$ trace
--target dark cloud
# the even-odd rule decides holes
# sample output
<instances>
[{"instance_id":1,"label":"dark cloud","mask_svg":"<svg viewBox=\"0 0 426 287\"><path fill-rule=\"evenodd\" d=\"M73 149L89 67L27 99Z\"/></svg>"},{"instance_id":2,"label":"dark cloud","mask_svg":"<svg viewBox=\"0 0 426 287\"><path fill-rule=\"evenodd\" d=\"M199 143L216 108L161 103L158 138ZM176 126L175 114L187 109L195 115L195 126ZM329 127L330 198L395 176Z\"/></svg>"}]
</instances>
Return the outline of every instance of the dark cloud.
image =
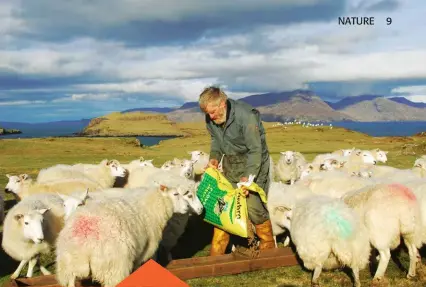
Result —
<instances>
[{"instance_id":1,"label":"dark cloud","mask_svg":"<svg viewBox=\"0 0 426 287\"><path fill-rule=\"evenodd\" d=\"M260 5L254 9L205 10L198 13L190 14L179 20L132 19L128 21L120 21L110 22L100 20L101 15L94 13L91 17L86 13L78 13L77 8L70 5L63 7L50 1L42 1L40 6L40 1L30 1L24 6L20 17L24 18L31 30L25 36L41 40L56 41L66 41L78 37L92 37L98 39L105 39L122 41L131 46L138 46L180 44L197 39L204 35L219 35L246 31L250 32L257 26L265 24L286 24L306 22L326 21L334 19L344 11L345 1L322 0L314 5L287 5L284 0L282 5Z\"/></svg>"}]
</instances>

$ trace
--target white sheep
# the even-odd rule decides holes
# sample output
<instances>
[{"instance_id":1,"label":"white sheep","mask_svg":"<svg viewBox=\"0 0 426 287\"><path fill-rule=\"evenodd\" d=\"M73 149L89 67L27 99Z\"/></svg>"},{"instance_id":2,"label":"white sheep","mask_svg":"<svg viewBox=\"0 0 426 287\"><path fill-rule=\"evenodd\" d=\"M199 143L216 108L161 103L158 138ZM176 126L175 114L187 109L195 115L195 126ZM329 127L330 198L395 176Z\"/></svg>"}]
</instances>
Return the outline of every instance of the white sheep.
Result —
<instances>
[{"instance_id":1,"label":"white sheep","mask_svg":"<svg viewBox=\"0 0 426 287\"><path fill-rule=\"evenodd\" d=\"M145 166L146 167L141 167L134 169L132 173L129 174L127 186L125 187L131 188L140 187L144 187L152 185L153 181L161 181L166 179L170 182L183 182L184 178L193 182L193 179L188 179L186 173L180 174L175 171L155 167Z\"/></svg>"},{"instance_id":2,"label":"white sheep","mask_svg":"<svg viewBox=\"0 0 426 287\"><path fill-rule=\"evenodd\" d=\"M421 248L421 232L420 234L421 218L419 203L415 195L410 189L403 185L395 183L393 184L381 184L371 185L361 189L349 192L342 197L343 201L357 212L367 228L372 246L378 250L380 258L376 272L373 279L374 282L380 282L384 279L384 275L390 258L390 251L399 246L400 242L400 237L402 237L409 253L410 259L410 264L407 279L416 276L417 248Z\"/></svg>"},{"instance_id":3,"label":"white sheep","mask_svg":"<svg viewBox=\"0 0 426 287\"><path fill-rule=\"evenodd\" d=\"M90 277L105 286L116 286L129 275L135 269L154 255L162 236L163 231L168 221L174 213L186 213L189 207L193 209L200 215L203 209L198 197L190 198L183 196L174 188L167 191L161 191L157 188L152 188L148 191L138 192L138 188L132 192L127 192L124 197L114 198L107 198L91 202L76 210L67 221L57 240L57 279L61 286L74 287L76 278L85 278Z\"/></svg>"},{"instance_id":4,"label":"white sheep","mask_svg":"<svg viewBox=\"0 0 426 287\"><path fill-rule=\"evenodd\" d=\"M194 167L193 165L194 170L194 174L199 175L199 174L203 174L206 166L208 165L209 161L209 154L199 150L195 150L187 153L191 155L191 159L194 163Z\"/></svg>"},{"instance_id":5,"label":"white sheep","mask_svg":"<svg viewBox=\"0 0 426 287\"><path fill-rule=\"evenodd\" d=\"M53 193L55 192L65 194L71 193L80 190L84 190L88 188L91 190L96 190L101 188L101 186L92 180L80 178L78 179L74 179L60 180L41 183L34 182L28 174L22 174L18 176L5 175L10 179L5 188L6 192L11 192L17 195L21 200L24 198L34 194L41 193Z\"/></svg>"},{"instance_id":6,"label":"white sheep","mask_svg":"<svg viewBox=\"0 0 426 287\"><path fill-rule=\"evenodd\" d=\"M302 260L305 267L310 270L314 270L312 281L312 286L319 286L319 279L322 269L334 269L348 266L353 270L354 286L361 286L359 278L359 271L368 265L370 253L370 246L368 233L364 225L357 214L342 202L340 200L322 196L316 195L306 197L296 201L293 207L281 206L275 207L275 213L282 215L281 224L290 230L291 238L296 247L297 252Z\"/></svg>"},{"instance_id":7,"label":"white sheep","mask_svg":"<svg viewBox=\"0 0 426 287\"><path fill-rule=\"evenodd\" d=\"M83 164L81 163L70 166L62 165L53 166L45 169L40 170L37 178L37 182L43 183L55 180L66 179L79 178L86 177L93 181L98 183L101 187L106 188L113 187L116 177L126 177L126 171L117 160L109 160L105 159L98 164Z\"/></svg>"},{"instance_id":8,"label":"white sheep","mask_svg":"<svg viewBox=\"0 0 426 287\"><path fill-rule=\"evenodd\" d=\"M144 159L144 157L140 157L139 159L133 160L127 164L121 164L122 167L128 171L126 172L130 172L135 168L142 166L154 166L152 163L153 159L149 160Z\"/></svg>"},{"instance_id":9,"label":"white sheep","mask_svg":"<svg viewBox=\"0 0 426 287\"><path fill-rule=\"evenodd\" d=\"M18 267L11 277L13 279L18 278L24 266L28 263L27 277L32 277L34 268L39 259L39 255L50 253L52 248L54 248L56 239L63 226L63 213L62 200L54 194L40 194L33 195L24 199L11 208L8 212L4 221L2 247L9 256L16 260L21 261ZM39 263L42 274L49 275L50 273L46 268Z\"/></svg>"},{"instance_id":10,"label":"white sheep","mask_svg":"<svg viewBox=\"0 0 426 287\"><path fill-rule=\"evenodd\" d=\"M376 160L377 162L381 162L386 163L388 159L387 158L388 151L384 151L379 149L380 148L376 148L371 150L370 151Z\"/></svg>"},{"instance_id":11,"label":"white sheep","mask_svg":"<svg viewBox=\"0 0 426 287\"><path fill-rule=\"evenodd\" d=\"M353 149L340 149L332 152L333 155L335 155L343 157L350 156L355 149L356 148L351 148Z\"/></svg>"},{"instance_id":12,"label":"white sheep","mask_svg":"<svg viewBox=\"0 0 426 287\"><path fill-rule=\"evenodd\" d=\"M276 165L274 170L276 178L280 181L287 183L294 184L294 182L300 179L301 171L301 166L304 166L306 164L306 160L300 152L288 151L280 152L281 155Z\"/></svg>"}]
</instances>

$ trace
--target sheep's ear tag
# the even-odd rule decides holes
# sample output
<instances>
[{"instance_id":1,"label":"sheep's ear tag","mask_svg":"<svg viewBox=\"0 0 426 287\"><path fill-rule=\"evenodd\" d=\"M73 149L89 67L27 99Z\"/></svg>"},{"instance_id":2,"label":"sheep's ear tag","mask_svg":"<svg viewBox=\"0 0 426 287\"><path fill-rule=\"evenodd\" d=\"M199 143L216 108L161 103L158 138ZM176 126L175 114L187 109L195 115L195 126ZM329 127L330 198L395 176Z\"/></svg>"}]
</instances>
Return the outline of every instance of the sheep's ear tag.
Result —
<instances>
[{"instance_id":1,"label":"sheep's ear tag","mask_svg":"<svg viewBox=\"0 0 426 287\"><path fill-rule=\"evenodd\" d=\"M14 219L18 221L23 218L23 214L18 214L14 216Z\"/></svg>"},{"instance_id":2,"label":"sheep's ear tag","mask_svg":"<svg viewBox=\"0 0 426 287\"><path fill-rule=\"evenodd\" d=\"M37 210L39 213L43 215L43 214L49 210L48 208L46 209L41 209Z\"/></svg>"},{"instance_id":3,"label":"sheep's ear tag","mask_svg":"<svg viewBox=\"0 0 426 287\"><path fill-rule=\"evenodd\" d=\"M168 190L167 186L160 184L160 190L163 191L167 191Z\"/></svg>"}]
</instances>

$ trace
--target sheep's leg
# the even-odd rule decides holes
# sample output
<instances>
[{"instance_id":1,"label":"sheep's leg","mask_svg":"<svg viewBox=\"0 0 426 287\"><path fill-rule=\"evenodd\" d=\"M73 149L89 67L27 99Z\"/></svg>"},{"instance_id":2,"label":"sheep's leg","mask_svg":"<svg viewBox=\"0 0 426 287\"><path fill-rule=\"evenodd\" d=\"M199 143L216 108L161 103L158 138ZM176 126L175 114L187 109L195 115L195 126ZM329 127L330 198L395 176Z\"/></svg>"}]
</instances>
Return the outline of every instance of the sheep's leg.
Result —
<instances>
[{"instance_id":1,"label":"sheep's leg","mask_svg":"<svg viewBox=\"0 0 426 287\"><path fill-rule=\"evenodd\" d=\"M319 286L319 277L321 273L322 269L322 266L319 266L315 267L312 279L312 287L316 287Z\"/></svg>"},{"instance_id":2,"label":"sheep's leg","mask_svg":"<svg viewBox=\"0 0 426 287\"><path fill-rule=\"evenodd\" d=\"M290 242L290 237L288 236L287 235L284 242L284 246L288 246Z\"/></svg>"},{"instance_id":3,"label":"sheep's leg","mask_svg":"<svg viewBox=\"0 0 426 287\"><path fill-rule=\"evenodd\" d=\"M379 250L380 256L380 260L374 277L373 280L382 280L384 276L386 270L390 259L391 257L390 250L388 249L384 250Z\"/></svg>"},{"instance_id":4,"label":"sheep's leg","mask_svg":"<svg viewBox=\"0 0 426 287\"><path fill-rule=\"evenodd\" d=\"M352 270L354 278L354 286L357 287L361 287L361 285L359 275L359 268L357 267L353 267Z\"/></svg>"},{"instance_id":5,"label":"sheep's leg","mask_svg":"<svg viewBox=\"0 0 426 287\"><path fill-rule=\"evenodd\" d=\"M408 279L413 278L416 276L416 272L417 254L418 252L416 251L417 249L415 245L413 244L406 244L408 249L410 261L409 268L407 276Z\"/></svg>"},{"instance_id":6,"label":"sheep's leg","mask_svg":"<svg viewBox=\"0 0 426 287\"><path fill-rule=\"evenodd\" d=\"M40 268L41 273L44 275L49 275L53 274L51 272L46 269L48 268L46 268L40 264L39 266Z\"/></svg>"},{"instance_id":7,"label":"sheep's leg","mask_svg":"<svg viewBox=\"0 0 426 287\"><path fill-rule=\"evenodd\" d=\"M69 281L67 287L75 287L75 278L73 275L72 277Z\"/></svg>"},{"instance_id":8,"label":"sheep's leg","mask_svg":"<svg viewBox=\"0 0 426 287\"><path fill-rule=\"evenodd\" d=\"M26 277L29 278L33 276L33 271L36 264L38 260L38 257L33 257L33 258L29 260L27 273Z\"/></svg>"},{"instance_id":9,"label":"sheep's leg","mask_svg":"<svg viewBox=\"0 0 426 287\"><path fill-rule=\"evenodd\" d=\"M11 276L11 277L9 278L14 279L18 278L22 270L25 265L29 260L22 260L19 265L17 269L15 271Z\"/></svg>"},{"instance_id":10,"label":"sheep's leg","mask_svg":"<svg viewBox=\"0 0 426 287\"><path fill-rule=\"evenodd\" d=\"M278 247L277 244L276 236L274 234L273 238L274 238L275 247L277 248Z\"/></svg>"}]
</instances>

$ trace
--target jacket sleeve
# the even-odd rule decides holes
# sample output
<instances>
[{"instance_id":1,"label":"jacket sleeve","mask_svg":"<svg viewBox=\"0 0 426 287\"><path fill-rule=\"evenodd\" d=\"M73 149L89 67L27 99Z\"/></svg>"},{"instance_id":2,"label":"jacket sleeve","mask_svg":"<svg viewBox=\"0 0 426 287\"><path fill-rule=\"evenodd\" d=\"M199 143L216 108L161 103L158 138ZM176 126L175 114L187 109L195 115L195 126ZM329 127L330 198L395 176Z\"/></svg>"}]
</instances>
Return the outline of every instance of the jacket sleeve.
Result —
<instances>
[{"instance_id":1,"label":"jacket sleeve","mask_svg":"<svg viewBox=\"0 0 426 287\"><path fill-rule=\"evenodd\" d=\"M247 160L247 164L246 169L243 175L247 177L253 173L257 177L260 170L261 164L261 158L262 150L260 133L259 128L258 121L254 113L249 113L243 124L242 131L244 137L245 143L248 149Z\"/></svg>"},{"instance_id":2,"label":"jacket sleeve","mask_svg":"<svg viewBox=\"0 0 426 287\"><path fill-rule=\"evenodd\" d=\"M206 126L209 133L211 137L211 143L209 160L213 159L217 159L219 162L221 158L221 150L218 142L214 133L212 132L211 127L208 123Z\"/></svg>"}]
</instances>

